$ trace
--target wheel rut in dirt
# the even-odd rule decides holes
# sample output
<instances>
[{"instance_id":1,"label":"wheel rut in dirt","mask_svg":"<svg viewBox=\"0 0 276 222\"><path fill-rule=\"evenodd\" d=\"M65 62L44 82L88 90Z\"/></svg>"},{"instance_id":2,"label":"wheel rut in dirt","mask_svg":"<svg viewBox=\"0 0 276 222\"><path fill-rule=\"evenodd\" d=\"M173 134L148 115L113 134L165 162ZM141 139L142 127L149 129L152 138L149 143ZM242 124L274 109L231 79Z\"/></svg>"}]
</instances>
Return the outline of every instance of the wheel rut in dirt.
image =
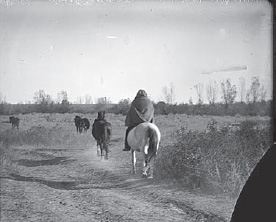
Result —
<instances>
[{"instance_id":1,"label":"wheel rut in dirt","mask_svg":"<svg viewBox=\"0 0 276 222\"><path fill-rule=\"evenodd\" d=\"M28 151L22 151L19 159L14 160L24 170L19 173L12 173L0 178L2 179L26 184L30 184L41 189L53 189L53 193L60 192L64 193L64 200L56 202L67 208L69 202L73 205L80 205L79 210L81 210L83 205L92 207L88 200L94 199L98 206L102 207L101 213L96 212L97 217L106 218L110 218L106 221L156 221L156 219L163 221L201 221L224 222L227 220L218 215L201 210L195 208L183 199L177 199L169 195L163 195L168 191L158 180L141 178L142 166L138 166L136 175L130 174L131 162L130 157L130 153L121 153L113 149L109 159L105 160L97 156L96 148L86 145L80 149L76 147L68 149L48 149L46 148ZM163 220L167 214L167 220ZM148 217L152 214L153 218ZM139 161L136 164L141 165ZM132 212L135 207L135 213Z\"/></svg>"},{"instance_id":2,"label":"wheel rut in dirt","mask_svg":"<svg viewBox=\"0 0 276 222\"><path fill-rule=\"evenodd\" d=\"M102 173L100 177L97 177L97 182L95 183L90 182L92 181L84 181L86 180L80 181L73 180L71 181L55 181L47 180L35 177L22 176L17 174L9 174L11 175L4 177L0 177L3 179L7 179L11 180L24 182L39 183L47 186L54 189L65 190L71 190L94 189L99 189L103 190L108 189L135 189L135 187L140 187L144 185L148 185L149 183L150 182L139 180L132 180L128 181L114 175L107 175L106 173ZM104 178L105 179L101 179L99 178Z\"/></svg>"}]
</instances>

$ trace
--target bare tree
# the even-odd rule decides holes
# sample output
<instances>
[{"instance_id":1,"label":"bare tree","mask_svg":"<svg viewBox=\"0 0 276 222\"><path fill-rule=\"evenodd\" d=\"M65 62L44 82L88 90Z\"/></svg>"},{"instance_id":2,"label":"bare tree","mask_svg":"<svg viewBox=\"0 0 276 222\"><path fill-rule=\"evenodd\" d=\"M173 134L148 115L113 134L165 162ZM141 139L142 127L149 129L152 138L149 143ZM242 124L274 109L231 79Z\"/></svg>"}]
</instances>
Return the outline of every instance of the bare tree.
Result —
<instances>
[{"instance_id":1,"label":"bare tree","mask_svg":"<svg viewBox=\"0 0 276 222\"><path fill-rule=\"evenodd\" d=\"M53 102L50 95L45 93L44 90L40 90L34 93L34 98L35 104L46 104L46 105L51 103Z\"/></svg>"},{"instance_id":2,"label":"bare tree","mask_svg":"<svg viewBox=\"0 0 276 222\"><path fill-rule=\"evenodd\" d=\"M245 93L246 93L245 83L245 79L242 77L240 78L239 79L240 83L239 87L240 95L240 102L244 102Z\"/></svg>"},{"instance_id":3,"label":"bare tree","mask_svg":"<svg viewBox=\"0 0 276 222\"><path fill-rule=\"evenodd\" d=\"M173 104L175 100L175 91L173 83L171 83L169 87L167 86L163 86L162 89L163 94L165 102L169 104Z\"/></svg>"},{"instance_id":4,"label":"bare tree","mask_svg":"<svg viewBox=\"0 0 276 222\"><path fill-rule=\"evenodd\" d=\"M36 105L36 112L42 112L42 113L51 111L51 112L53 111L53 107L54 101L52 100L50 95L45 93L44 90L40 90L34 93L34 101Z\"/></svg>"},{"instance_id":5,"label":"bare tree","mask_svg":"<svg viewBox=\"0 0 276 222\"><path fill-rule=\"evenodd\" d=\"M228 80L222 82L221 84L222 92L222 97L224 101L225 105L226 109L227 108L229 104L233 104L234 101L237 93L236 86L231 84L231 83L230 79L226 79Z\"/></svg>"},{"instance_id":6,"label":"bare tree","mask_svg":"<svg viewBox=\"0 0 276 222\"><path fill-rule=\"evenodd\" d=\"M96 98L95 101L97 101L95 108L97 111L104 109L108 108L107 107L107 104L111 104L111 100L109 98L105 97L98 97L100 98Z\"/></svg>"},{"instance_id":7,"label":"bare tree","mask_svg":"<svg viewBox=\"0 0 276 222\"><path fill-rule=\"evenodd\" d=\"M261 86L260 90L260 94L261 102L265 102L266 100L267 91L266 90L264 86Z\"/></svg>"},{"instance_id":8,"label":"bare tree","mask_svg":"<svg viewBox=\"0 0 276 222\"><path fill-rule=\"evenodd\" d=\"M83 104L83 100L81 96L77 97L77 98L75 102L75 104Z\"/></svg>"},{"instance_id":9,"label":"bare tree","mask_svg":"<svg viewBox=\"0 0 276 222\"><path fill-rule=\"evenodd\" d=\"M85 104L93 104L93 102L92 97L88 94L86 94L85 97Z\"/></svg>"},{"instance_id":10,"label":"bare tree","mask_svg":"<svg viewBox=\"0 0 276 222\"><path fill-rule=\"evenodd\" d=\"M188 105L193 105L193 102L192 97L190 97L188 103L190 104Z\"/></svg>"},{"instance_id":11,"label":"bare tree","mask_svg":"<svg viewBox=\"0 0 276 222\"><path fill-rule=\"evenodd\" d=\"M4 95L3 97L3 95L0 91L0 103L2 104L6 103L6 96Z\"/></svg>"},{"instance_id":12,"label":"bare tree","mask_svg":"<svg viewBox=\"0 0 276 222\"><path fill-rule=\"evenodd\" d=\"M209 104L215 104L217 98L218 86L215 80L214 82L210 82L207 86L206 90L207 98L209 102Z\"/></svg>"},{"instance_id":13,"label":"bare tree","mask_svg":"<svg viewBox=\"0 0 276 222\"><path fill-rule=\"evenodd\" d=\"M260 86L259 77L254 77L253 76L251 85L250 90L252 98L252 102L255 103L257 102L260 96Z\"/></svg>"},{"instance_id":14,"label":"bare tree","mask_svg":"<svg viewBox=\"0 0 276 222\"><path fill-rule=\"evenodd\" d=\"M249 104L250 102L250 90L247 90L246 93L246 103Z\"/></svg>"},{"instance_id":15,"label":"bare tree","mask_svg":"<svg viewBox=\"0 0 276 222\"><path fill-rule=\"evenodd\" d=\"M58 96L57 103L62 103L62 101L68 101L68 95L66 91L62 90L63 91L58 92Z\"/></svg>"},{"instance_id":16,"label":"bare tree","mask_svg":"<svg viewBox=\"0 0 276 222\"><path fill-rule=\"evenodd\" d=\"M201 84L197 84L193 87L195 87L198 99L197 105L198 104L200 105L203 104L203 85Z\"/></svg>"},{"instance_id":17,"label":"bare tree","mask_svg":"<svg viewBox=\"0 0 276 222\"><path fill-rule=\"evenodd\" d=\"M105 97L101 97L97 99L97 104L111 104L111 100L109 98Z\"/></svg>"}]
</instances>

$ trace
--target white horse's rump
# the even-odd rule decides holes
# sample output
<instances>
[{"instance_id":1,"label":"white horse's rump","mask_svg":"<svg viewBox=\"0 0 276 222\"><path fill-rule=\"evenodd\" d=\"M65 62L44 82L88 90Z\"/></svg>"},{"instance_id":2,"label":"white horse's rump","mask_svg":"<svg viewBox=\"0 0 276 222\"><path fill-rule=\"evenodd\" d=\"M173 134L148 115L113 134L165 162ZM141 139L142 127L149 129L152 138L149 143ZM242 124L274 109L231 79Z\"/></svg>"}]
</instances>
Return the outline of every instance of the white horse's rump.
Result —
<instances>
[{"instance_id":1,"label":"white horse's rump","mask_svg":"<svg viewBox=\"0 0 276 222\"><path fill-rule=\"evenodd\" d=\"M134 152L141 152L143 157L143 177L149 177L147 176L153 177L153 170L154 160L156 156L160 141L161 137L161 134L158 128L155 124L146 122L147 123L142 123L130 130L130 131L127 138L128 143L131 148L132 158L132 173L135 174L136 172L136 153ZM150 175L148 175L148 170L150 173Z\"/></svg>"}]
</instances>

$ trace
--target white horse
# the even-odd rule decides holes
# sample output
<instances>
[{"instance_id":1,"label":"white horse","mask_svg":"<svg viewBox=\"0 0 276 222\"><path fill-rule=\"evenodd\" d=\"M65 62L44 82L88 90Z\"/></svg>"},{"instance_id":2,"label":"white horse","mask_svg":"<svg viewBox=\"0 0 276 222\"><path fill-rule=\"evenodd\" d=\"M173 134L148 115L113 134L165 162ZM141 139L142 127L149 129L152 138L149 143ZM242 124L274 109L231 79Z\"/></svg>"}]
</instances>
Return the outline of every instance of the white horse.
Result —
<instances>
[{"instance_id":1,"label":"white horse","mask_svg":"<svg viewBox=\"0 0 276 222\"><path fill-rule=\"evenodd\" d=\"M130 130L129 135L128 133L127 139L128 143L131 148L132 158L132 173L136 175L136 151L142 153L143 159L143 173L142 177L148 177L153 178L153 170L154 160L156 156L159 147L161 136L161 134L158 128L155 124L147 122L140 124L134 128Z\"/></svg>"}]
</instances>

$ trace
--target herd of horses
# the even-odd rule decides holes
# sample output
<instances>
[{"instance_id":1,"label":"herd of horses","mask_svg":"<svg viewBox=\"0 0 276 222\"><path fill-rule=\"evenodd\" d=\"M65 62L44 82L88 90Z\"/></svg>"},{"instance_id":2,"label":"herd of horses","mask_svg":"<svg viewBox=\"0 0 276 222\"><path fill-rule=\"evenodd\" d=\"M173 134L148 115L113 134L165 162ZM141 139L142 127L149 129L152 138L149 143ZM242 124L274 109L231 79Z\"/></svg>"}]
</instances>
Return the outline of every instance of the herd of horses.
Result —
<instances>
[{"instance_id":1,"label":"herd of horses","mask_svg":"<svg viewBox=\"0 0 276 222\"><path fill-rule=\"evenodd\" d=\"M143 161L143 172L142 177L148 178L149 177L153 177L153 170L154 160L156 156L160 141L161 137L161 133L156 125L152 123L145 122L140 124L131 130L128 135L127 140L131 148L132 162L132 173L136 175L136 152L142 153ZM111 123L104 119L100 120L95 119L92 128L92 135L97 143L97 155L108 160L109 146L111 140L112 132L112 127ZM78 134L85 132L87 132L90 127L90 123L87 118L83 118L79 116L75 116L74 121L77 133ZM12 116L8 118L11 124L12 122L12 128L16 128L19 129L19 118ZM103 112L103 116L106 111L98 111Z\"/></svg>"},{"instance_id":2,"label":"herd of horses","mask_svg":"<svg viewBox=\"0 0 276 222\"><path fill-rule=\"evenodd\" d=\"M273 204L270 203L275 200L276 194L275 190L276 182L271 176L276 168L275 162L276 152L276 143L275 143L262 158L254 169L246 183L237 201L231 218L231 222L250 221L272 221L271 218L275 218ZM160 144L161 134L157 126L152 123L145 122L140 124L131 130L128 135L127 140L131 148L132 160L132 173L136 175L136 152L142 153L143 161L143 172L142 177L149 178L153 178L153 167L155 158ZM97 142L97 154L102 157L105 156L105 159L108 159L109 148L108 148L112 134L112 127L110 123L104 119L99 121L95 120L92 126L92 134ZM74 121L78 133L86 132L90 127L90 123L88 119L75 116ZM12 125L12 128L19 128L19 118L13 116L9 117L9 121Z\"/></svg>"}]
</instances>

